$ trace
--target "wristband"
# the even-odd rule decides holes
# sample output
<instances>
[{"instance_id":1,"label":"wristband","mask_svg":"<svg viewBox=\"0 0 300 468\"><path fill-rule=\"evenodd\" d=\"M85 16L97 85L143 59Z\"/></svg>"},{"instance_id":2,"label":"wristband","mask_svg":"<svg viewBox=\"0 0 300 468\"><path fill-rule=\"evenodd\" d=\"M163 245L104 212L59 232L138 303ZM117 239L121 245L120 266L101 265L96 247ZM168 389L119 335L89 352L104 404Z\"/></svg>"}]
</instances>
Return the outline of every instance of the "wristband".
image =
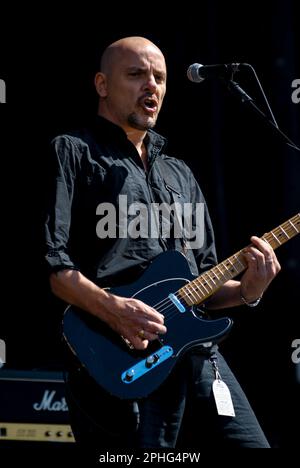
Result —
<instances>
[{"instance_id":1,"label":"wristband","mask_svg":"<svg viewBox=\"0 0 300 468\"><path fill-rule=\"evenodd\" d=\"M257 299L254 301L250 302L249 303L241 293L240 296L242 303L243 303L249 307L256 307L260 302L262 298L262 296L261 296Z\"/></svg>"}]
</instances>

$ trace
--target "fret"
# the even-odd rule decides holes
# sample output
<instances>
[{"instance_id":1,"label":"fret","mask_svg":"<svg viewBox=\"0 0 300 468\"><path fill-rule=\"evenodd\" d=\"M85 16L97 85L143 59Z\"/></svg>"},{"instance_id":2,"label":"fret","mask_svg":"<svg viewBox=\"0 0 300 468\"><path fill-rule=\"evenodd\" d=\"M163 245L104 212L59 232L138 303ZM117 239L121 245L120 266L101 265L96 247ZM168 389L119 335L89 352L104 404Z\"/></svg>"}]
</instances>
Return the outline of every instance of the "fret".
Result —
<instances>
[{"instance_id":1,"label":"fret","mask_svg":"<svg viewBox=\"0 0 300 468\"><path fill-rule=\"evenodd\" d=\"M215 287L217 285L215 281L214 282L214 277L212 277L209 273L209 271L205 273L207 274L207 275L210 280L213 284Z\"/></svg>"},{"instance_id":2,"label":"fret","mask_svg":"<svg viewBox=\"0 0 300 468\"><path fill-rule=\"evenodd\" d=\"M186 303L188 305L193 305L195 302L194 298L189 296L191 295L190 291L186 285L185 287L178 291L178 296L182 298Z\"/></svg>"},{"instance_id":3,"label":"fret","mask_svg":"<svg viewBox=\"0 0 300 468\"><path fill-rule=\"evenodd\" d=\"M282 226L279 226L279 228L283 234L287 239L288 241L289 239L289 237L285 230L284 230Z\"/></svg>"},{"instance_id":4,"label":"fret","mask_svg":"<svg viewBox=\"0 0 300 468\"><path fill-rule=\"evenodd\" d=\"M218 283L219 282L221 281L216 272L217 268L218 267L213 267L211 271L212 271L214 275L217 279Z\"/></svg>"},{"instance_id":5,"label":"fret","mask_svg":"<svg viewBox=\"0 0 300 468\"><path fill-rule=\"evenodd\" d=\"M266 234L261 238L267 242L275 249L280 245L284 244L286 242L299 233L300 225L300 215L298 214L292 218L276 228L270 232ZM274 242L274 237L277 242ZM299 229L297 226L295 225L299 225Z\"/></svg>"},{"instance_id":6,"label":"fret","mask_svg":"<svg viewBox=\"0 0 300 468\"><path fill-rule=\"evenodd\" d=\"M219 278L219 277L217 274L217 269L218 268L214 267L212 269L206 272L207 274L210 278L214 286L215 291L216 290L220 288L219 287L223 284L223 280Z\"/></svg>"},{"instance_id":7,"label":"fret","mask_svg":"<svg viewBox=\"0 0 300 468\"><path fill-rule=\"evenodd\" d=\"M299 232L298 230L291 220L289 222L295 230L298 234Z\"/></svg>"},{"instance_id":8,"label":"fret","mask_svg":"<svg viewBox=\"0 0 300 468\"><path fill-rule=\"evenodd\" d=\"M224 274L221 269L220 266L221 265L218 265L213 268L217 269L218 269L218 271L222 274L220 275L224 276Z\"/></svg>"},{"instance_id":9,"label":"fret","mask_svg":"<svg viewBox=\"0 0 300 468\"><path fill-rule=\"evenodd\" d=\"M281 243L277 237L277 235L276 237L273 231L271 231L271 234L275 239L278 243L280 246L281 244Z\"/></svg>"},{"instance_id":10,"label":"fret","mask_svg":"<svg viewBox=\"0 0 300 468\"><path fill-rule=\"evenodd\" d=\"M287 231L289 234L289 240L291 237L291 235L292 237L295 231L295 229L293 227L292 223L286 223L285 226L286 233Z\"/></svg>"},{"instance_id":11,"label":"fret","mask_svg":"<svg viewBox=\"0 0 300 468\"><path fill-rule=\"evenodd\" d=\"M206 279L204 278L205 272L202 276L201 274L201 278L199 278L199 282L200 282L202 287L203 287L206 292L207 293L211 293L209 292L211 291L207 290L206 285L207 285L207 281L203 282L202 279L202 278Z\"/></svg>"},{"instance_id":12,"label":"fret","mask_svg":"<svg viewBox=\"0 0 300 468\"><path fill-rule=\"evenodd\" d=\"M265 235L261 238L266 242L272 247L271 241L270 243L268 239L267 240L267 235Z\"/></svg>"},{"instance_id":13,"label":"fret","mask_svg":"<svg viewBox=\"0 0 300 468\"><path fill-rule=\"evenodd\" d=\"M233 256L237 262L238 262L240 266L239 268L240 268L239 272L243 271L243 270L245 267L245 262L244 264L241 256L241 251L236 254L234 255Z\"/></svg>"},{"instance_id":14,"label":"fret","mask_svg":"<svg viewBox=\"0 0 300 468\"><path fill-rule=\"evenodd\" d=\"M234 277L235 276L245 269L245 265L243 265L239 259L238 262L236 257L234 256L231 257L227 259L226 267L228 267L228 263L230 266L228 270L230 274L230 278Z\"/></svg>"},{"instance_id":15,"label":"fret","mask_svg":"<svg viewBox=\"0 0 300 468\"><path fill-rule=\"evenodd\" d=\"M234 264L230 259L229 257L228 261L233 269L237 272L238 272Z\"/></svg>"},{"instance_id":16,"label":"fret","mask_svg":"<svg viewBox=\"0 0 300 468\"><path fill-rule=\"evenodd\" d=\"M193 300L194 300L196 296L196 301L197 299L196 295L195 297L192 289L191 291L192 287L192 283L193 282L189 283L189 285L187 285L186 284L185 289L187 289L188 293L188 296L191 296ZM196 303L195 300L194 303Z\"/></svg>"},{"instance_id":17,"label":"fret","mask_svg":"<svg viewBox=\"0 0 300 468\"><path fill-rule=\"evenodd\" d=\"M208 272L205 272L203 276L207 285L209 289L213 289L213 287L214 286L210 285L209 281L211 281L211 279Z\"/></svg>"},{"instance_id":18,"label":"fret","mask_svg":"<svg viewBox=\"0 0 300 468\"><path fill-rule=\"evenodd\" d=\"M232 264L229 258L224 262L223 262L225 267L227 270L229 274L230 275L228 279L230 279L237 274L235 269ZM228 269L228 265L229 263L229 267Z\"/></svg>"},{"instance_id":19,"label":"fret","mask_svg":"<svg viewBox=\"0 0 300 468\"><path fill-rule=\"evenodd\" d=\"M199 277L193 281L197 286L200 291L200 293L204 296L202 297L206 297L207 292L202 284L202 283ZM202 291L201 289L202 286Z\"/></svg>"},{"instance_id":20,"label":"fret","mask_svg":"<svg viewBox=\"0 0 300 468\"><path fill-rule=\"evenodd\" d=\"M224 271L224 276L227 282L232 277L228 268L227 267L226 263L224 263L228 261L227 260L223 262L222 262L221 266L223 267Z\"/></svg>"},{"instance_id":21,"label":"fret","mask_svg":"<svg viewBox=\"0 0 300 468\"><path fill-rule=\"evenodd\" d=\"M203 299L202 298L199 294L197 290L198 289L194 287L196 283L194 283L193 280L190 284L190 286L192 289L193 293L199 303L199 300Z\"/></svg>"}]
</instances>

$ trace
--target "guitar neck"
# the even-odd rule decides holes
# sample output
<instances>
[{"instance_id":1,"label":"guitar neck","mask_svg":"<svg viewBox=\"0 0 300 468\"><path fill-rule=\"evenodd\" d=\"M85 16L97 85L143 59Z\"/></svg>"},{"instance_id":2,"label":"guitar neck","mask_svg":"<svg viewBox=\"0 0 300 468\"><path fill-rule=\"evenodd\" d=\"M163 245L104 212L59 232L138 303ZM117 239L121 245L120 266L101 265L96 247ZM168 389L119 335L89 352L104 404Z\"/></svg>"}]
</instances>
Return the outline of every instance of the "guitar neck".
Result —
<instances>
[{"instance_id":1,"label":"guitar neck","mask_svg":"<svg viewBox=\"0 0 300 468\"><path fill-rule=\"evenodd\" d=\"M221 286L229 280L235 277L246 269L247 265L243 254L245 249L244 248L222 262L201 275L180 289L177 293L181 299L183 299L187 305L191 306L202 302L217 291ZM295 236L300 232L300 213L297 214L271 231L263 235L261 238L269 244L274 249L282 245Z\"/></svg>"}]
</instances>

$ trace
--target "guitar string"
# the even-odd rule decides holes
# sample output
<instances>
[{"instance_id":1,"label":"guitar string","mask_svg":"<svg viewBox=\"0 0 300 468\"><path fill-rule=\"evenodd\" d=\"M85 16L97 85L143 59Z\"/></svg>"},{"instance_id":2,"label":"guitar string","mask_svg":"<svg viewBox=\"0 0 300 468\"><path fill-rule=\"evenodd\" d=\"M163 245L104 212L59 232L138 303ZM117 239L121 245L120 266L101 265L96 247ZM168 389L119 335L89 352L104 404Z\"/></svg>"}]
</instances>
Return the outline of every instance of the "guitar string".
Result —
<instances>
[{"instance_id":1,"label":"guitar string","mask_svg":"<svg viewBox=\"0 0 300 468\"><path fill-rule=\"evenodd\" d=\"M169 320L178 314L178 310L172 301L168 297L164 300L159 302L157 305L153 307L161 313L165 310L169 309L171 305L171 309L169 313L165 313L166 320ZM284 223L277 228L270 232L265 235L264 238L270 238L274 231L284 228L283 230L288 240L292 237L292 234L297 234L299 231L292 224L293 229L291 229L291 223L292 219L298 225L298 219L299 215L296 215L295 217L285 223ZM225 275L220 268L221 264L226 267L225 273L229 272L226 266L226 262L229 262L236 270L236 266L231 262L231 258L234 257L234 260L241 264L242 264L240 260L238 254L242 251L239 251L231 257L227 259L219 265L217 265L219 273L226 279ZM209 272L205 272L207 273L207 278L214 283L214 279L209 276ZM167 302L171 303L165 307L161 309L161 307ZM174 293L178 300L178 292ZM187 283L191 288L191 282ZM204 289L206 289L203 284L201 284ZM196 288L196 298L198 293ZM203 297L203 301L200 301L201 304L205 299ZM278 241L279 245L282 243ZM237 275L239 272L237 269ZM198 290L200 289L198 284ZM204 278L206 282L208 281Z\"/></svg>"},{"instance_id":2,"label":"guitar string","mask_svg":"<svg viewBox=\"0 0 300 468\"><path fill-rule=\"evenodd\" d=\"M165 320L166 322L170 320L178 315L178 309L175 305L171 300L170 298L166 298L154 305L152 307L160 313L164 313ZM180 301L180 299L185 299L183 298L178 296L178 291L172 294ZM219 273L220 274L225 278L226 278L224 273L218 269ZM197 289L199 292L199 284L198 287L195 292L196 298L198 294ZM209 275L206 275L212 282L213 280ZM186 284L191 288L191 282ZM238 257L234 259L237 260L240 264L240 261ZM230 263L232 267L233 266L234 268L234 266L231 261ZM226 267L225 273L229 272L228 271ZM205 277L204 279L207 284L207 280ZM224 261L227 262L230 260L228 259ZM220 265L217 266L220 268ZM188 294L185 295L188 297ZM204 288L203 284L202 287ZM202 299L205 300L205 298Z\"/></svg>"},{"instance_id":3,"label":"guitar string","mask_svg":"<svg viewBox=\"0 0 300 468\"><path fill-rule=\"evenodd\" d=\"M240 273L239 272L236 266L239 262L242 266L242 264L238 256L238 251L233 257L235 257L236 265L231 261L231 257L220 264L214 267L218 267L218 271L219 277L214 273L212 278L206 271L204 278L205 284L201 283L195 286L195 292L192 285L193 281L185 284L194 292L194 296L199 296L199 291L203 296L203 292L201 291L199 286L201 285L206 294L208 289L209 294L214 291L210 291L211 287L209 284L209 281L215 285L216 285L214 280L216 276L219 281L221 275L225 281L227 280L226 275L228 273L228 269L226 265L229 261L230 266L236 270L236 274ZM172 302L170 298L165 298L165 299L152 306L156 310L161 313L165 312L164 315L166 322L178 315L178 309L174 303ZM184 301L184 297L178 296L179 291L175 291L174 295L179 301L183 299ZM225 273L221 270L221 265L223 265L225 269ZM205 296L198 302L200 303L204 301L206 297ZM186 292L186 297L193 294L190 290L188 295ZM221 280L221 285L225 283ZM206 283L208 287L204 287Z\"/></svg>"},{"instance_id":4,"label":"guitar string","mask_svg":"<svg viewBox=\"0 0 300 468\"><path fill-rule=\"evenodd\" d=\"M178 308L175 305L170 298L166 298L152 306L154 309L160 313L164 313L165 320L167 321L176 316L178 312ZM174 295L179 301L183 299L184 301L184 296L183 298L178 295L179 291L175 291L177 292L173 293ZM186 284L190 286L192 282ZM171 309L168 313L168 308L169 310L171 307ZM199 293L196 293L196 297L197 295ZM185 295L188 296L188 294ZM205 300L205 298L202 299ZM204 301L199 301L202 302Z\"/></svg>"},{"instance_id":5,"label":"guitar string","mask_svg":"<svg viewBox=\"0 0 300 468\"><path fill-rule=\"evenodd\" d=\"M177 315L178 311L177 307L175 305L171 300L170 298L166 298L151 307L155 308L154 309L161 313L165 312L164 315L166 320L168 320L172 318ZM184 297L181 297L178 295L179 291L175 291L174 295L179 301L183 299L184 301ZM196 291L200 289L198 285L198 289L197 286L195 292L196 297L200 294ZM206 297L204 297L198 302L200 303L204 301ZM185 286L189 285L189 287L192 287L190 282L185 285ZM168 313L168 308L169 310L171 306L171 309ZM223 273L222 276L226 276ZM188 297L188 294L186 294L186 297Z\"/></svg>"},{"instance_id":6,"label":"guitar string","mask_svg":"<svg viewBox=\"0 0 300 468\"><path fill-rule=\"evenodd\" d=\"M165 298L165 299L156 304L152 306L154 309L160 313L164 312L163 316L164 314L165 319L169 320L169 313L166 311L170 308L175 307L176 310L178 310L170 298ZM178 299L177 293L178 292L174 293L174 296Z\"/></svg>"},{"instance_id":7,"label":"guitar string","mask_svg":"<svg viewBox=\"0 0 300 468\"><path fill-rule=\"evenodd\" d=\"M176 316L178 312L177 308L171 300L170 298L166 298L151 307L155 308L154 309L161 313L165 312L165 319L168 320L174 316ZM209 276L207 271L204 278L205 283L204 284L200 283L206 294L207 292L207 288L209 293L212 286L209 286L209 279L215 285L214 277L216 277L220 280L219 276L217 276L215 272L213 278ZM194 296L199 296L198 290L203 296L203 292L200 289L199 284L195 287ZM220 265L217 265L218 269L218 273L225 279L226 279L224 272L220 271ZM184 301L184 297L179 297L178 295L179 291L175 291L174 295L179 301L183 299ZM193 290L192 281L186 284L185 286L188 286ZM200 303L204 301L206 297L205 296L198 302ZM171 306L172 311L168 312L167 311ZM227 266L225 272L226 274L228 271ZM240 264L240 261L237 257L236 259ZM208 286L208 288L204 287L206 283ZM234 266L232 263L232 261L230 266ZM190 296L192 293L190 290ZM189 294L186 294L187 298ZM174 314L173 309L175 312Z\"/></svg>"},{"instance_id":8,"label":"guitar string","mask_svg":"<svg viewBox=\"0 0 300 468\"><path fill-rule=\"evenodd\" d=\"M168 321L178 315L178 309L171 300L170 298L166 298L151 307L155 308L154 309L161 313L165 311L165 320ZM285 227L284 231L287 236L288 240L292 237L289 236L289 231L291 231L291 227L290 224L291 220L287 222L275 229L278 229L284 227ZM225 262L229 260L231 264L231 258L234 257L240 264L240 261L237 255L239 252L228 259L223 262L219 265L217 265L219 273L224 277L225 277L224 273L221 271L219 269L222 264L226 266ZM270 237L274 230L265 235L264 238ZM210 281L214 282L213 278L211 278L207 271L207 277ZM178 291L173 294L179 300L185 298L178 298ZM293 221L296 221L296 218L300 215L296 215L294 218ZM298 232L298 230L292 225L295 231ZM191 287L191 282L186 284ZM196 288L196 298L198 293ZM206 289L203 284L201 285ZM206 283L208 281L205 279ZM280 245L281 243L278 241ZM227 268L225 271L227 272ZM199 291L199 285L198 288ZM205 298L202 299L205 300Z\"/></svg>"}]
</instances>

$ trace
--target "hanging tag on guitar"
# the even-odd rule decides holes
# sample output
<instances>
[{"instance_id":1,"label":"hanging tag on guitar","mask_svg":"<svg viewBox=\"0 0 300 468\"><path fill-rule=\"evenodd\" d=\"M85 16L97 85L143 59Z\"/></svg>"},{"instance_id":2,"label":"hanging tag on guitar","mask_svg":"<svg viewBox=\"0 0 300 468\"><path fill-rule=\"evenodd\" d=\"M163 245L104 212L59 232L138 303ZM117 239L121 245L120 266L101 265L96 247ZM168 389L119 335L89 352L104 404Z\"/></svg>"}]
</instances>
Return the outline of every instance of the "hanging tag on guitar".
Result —
<instances>
[{"instance_id":1,"label":"hanging tag on guitar","mask_svg":"<svg viewBox=\"0 0 300 468\"><path fill-rule=\"evenodd\" d=\"M231 396L230 392L226 384L220 379L216 379L213 383L212 388L214 396L217 409L218 415L235 417L235 413Z\"/></svg>"}]
</instances>

